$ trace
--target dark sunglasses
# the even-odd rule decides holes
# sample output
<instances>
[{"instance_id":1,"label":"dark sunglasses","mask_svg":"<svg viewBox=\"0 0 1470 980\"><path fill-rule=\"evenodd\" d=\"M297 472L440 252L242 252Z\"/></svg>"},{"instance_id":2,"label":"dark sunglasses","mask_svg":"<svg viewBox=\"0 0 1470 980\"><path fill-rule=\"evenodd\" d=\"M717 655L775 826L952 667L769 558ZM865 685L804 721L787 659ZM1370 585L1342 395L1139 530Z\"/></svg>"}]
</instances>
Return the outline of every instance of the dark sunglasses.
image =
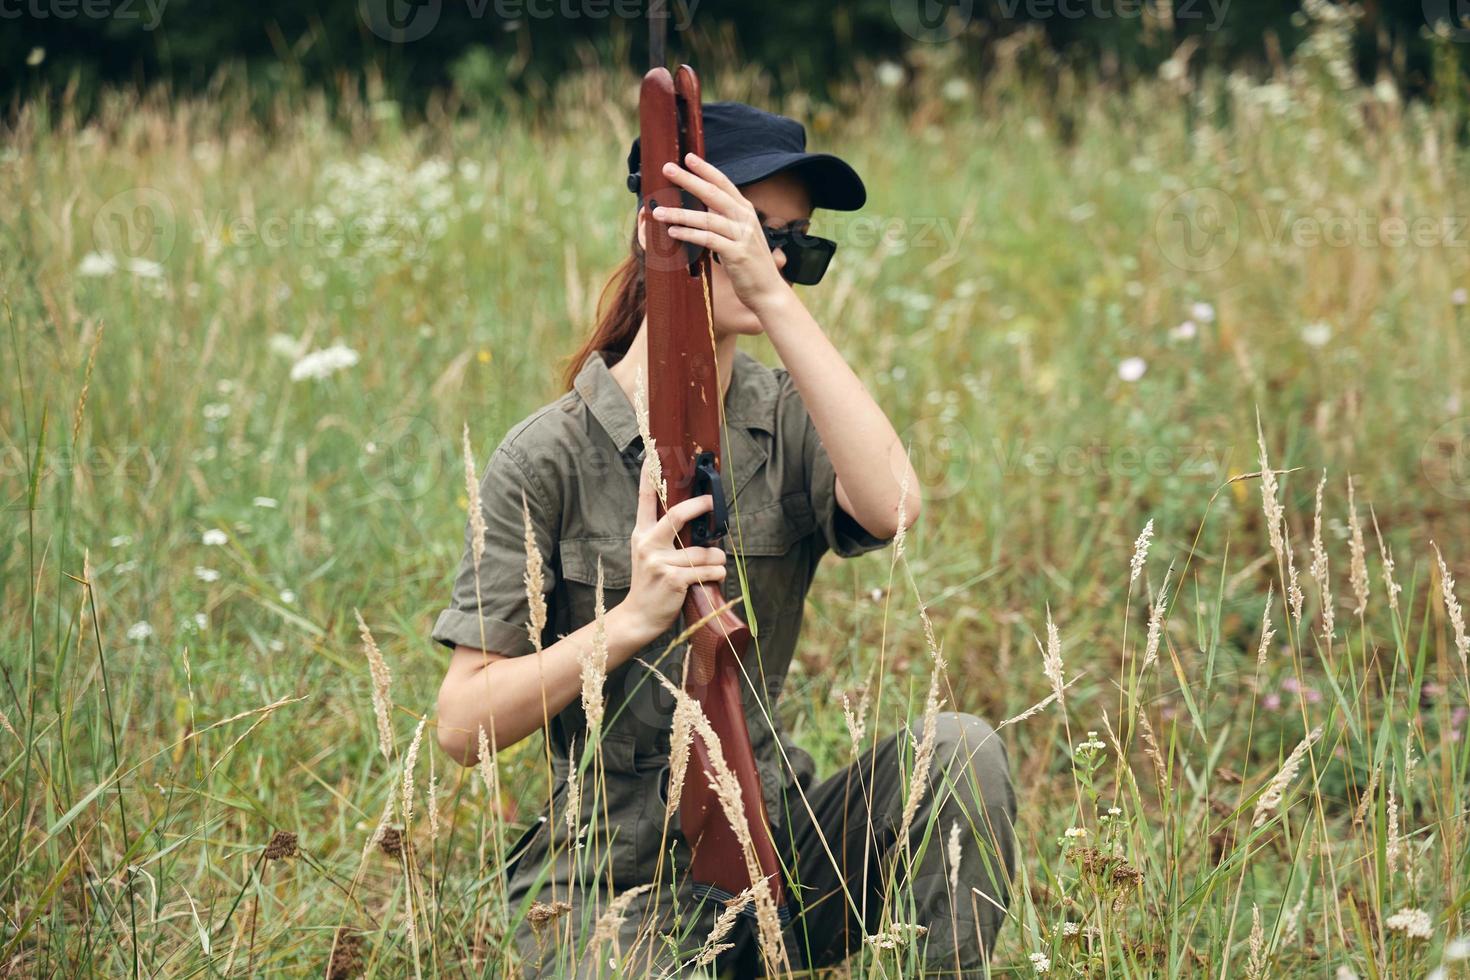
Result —
<instances>
[{"instance_id":1,"label":"dark sunglasses","mask_svg":"<svg viewBox=\"0 0 1470 980\"><path fill-rule=\"evenodd\" d=\"M780 247L786 260L782 273L785 279L793 284L814 285L821 281L837 247L835 241L811 235L804 230L790 228L775 230L762 227L768 245L772 251Z\"/></svg>"},{"instance_id":2,"label":"dark sunglasses","mask_svg":"<svg viewBox=\"0 0 1470 980\"><path fill-rule=\"evenodd\" d=\"M804 285L815 285L821 281L834 254L837 246L834 241L808 234L805 230L789 228L773 229L762 227L767 244L772 251L781 248L787 261L781 273L789 283Z\"/></svg>"}]
</instances>

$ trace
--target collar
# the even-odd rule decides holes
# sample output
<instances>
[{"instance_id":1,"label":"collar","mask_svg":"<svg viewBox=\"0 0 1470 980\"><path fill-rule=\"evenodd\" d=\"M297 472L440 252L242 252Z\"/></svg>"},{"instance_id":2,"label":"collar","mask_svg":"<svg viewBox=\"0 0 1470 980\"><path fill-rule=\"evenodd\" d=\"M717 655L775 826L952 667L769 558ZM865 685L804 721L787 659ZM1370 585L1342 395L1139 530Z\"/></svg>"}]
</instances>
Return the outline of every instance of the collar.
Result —
<instances>
[{"instance_id":1,"label":"collar","mask_svg":"<svg viewBox=\"0 0 1470 980\"><path fill-rule=\"evenodd\" d=\"M621 454L640 438L633 404L610 372L604 351L596 351L589 355L576 377L573 386ZM734 356L730 385L725 395L725 417L727 425L760 430L775 434L779 382L773 370L746 352L737 350Z\"/></svg>"}]
</instances>

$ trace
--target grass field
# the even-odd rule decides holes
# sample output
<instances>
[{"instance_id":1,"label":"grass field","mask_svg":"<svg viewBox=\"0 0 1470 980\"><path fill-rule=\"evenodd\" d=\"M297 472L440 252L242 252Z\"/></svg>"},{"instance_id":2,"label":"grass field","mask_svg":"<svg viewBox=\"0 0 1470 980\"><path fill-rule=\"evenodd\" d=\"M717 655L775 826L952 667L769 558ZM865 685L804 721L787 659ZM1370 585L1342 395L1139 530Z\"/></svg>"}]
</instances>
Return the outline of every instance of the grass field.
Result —
<instances>
[{"instance_id":1,"label":"grass field","mask_svg":"<svg viewBox=\"0 0 1470 980\"><path fill-rule=\"evenodd\" d=\"M1463 117L1345 79L1343 25L1325 22L1291 63L1270 79L1171 72L1120 91L1062 69L1019 43L981 85L929 51L900 84L881 66L829 108L787 101L818 143L851 159L872 189L867 210L816 227L841 243L834 273L806 299L911 444L928 499L901 561L890 550L821 569L783 709L792 733L827 773L852 753L838 694L871 688L870 739L921 713L931 664L918 612L925 603L945 658L945 706L1009 720L1054 692L1043 666L1049 615L1057 625L1065 699L1003 729L1020 798L1020 872L996 967L1020 975L1398 976L1470 974L1466 633L1451 578L1470 583L1470 179ZM0 973L31 976L296 974L353 968L372 976L494 974L510 920L484 859L538 813L547 785L539 737L499 754L499 794L411 738L432 708L445 657L427 638L461 549L465 506L461 426L482 462L510 425L556 395L556 365L588 327L602 281L625 250L631 215L620 165L636 119L634 79L598 71L566 80L549 108L405 124L391 102L281 94L262 117L235 84L196 99L118 94L85 124L63 110L25 109L0 156L0 284L5 306L0 636ZM392 758L383 758L354 609L372 630L390 672ZM373 843L375 827L408 782L415 814L395 857ZM913 946L867 949L851 966L856 975L912 976ZM772 103L755 75L707 71L707 96ZM1094 730L1105 749L1073 751Z\"/></svg>"}]
</instances>

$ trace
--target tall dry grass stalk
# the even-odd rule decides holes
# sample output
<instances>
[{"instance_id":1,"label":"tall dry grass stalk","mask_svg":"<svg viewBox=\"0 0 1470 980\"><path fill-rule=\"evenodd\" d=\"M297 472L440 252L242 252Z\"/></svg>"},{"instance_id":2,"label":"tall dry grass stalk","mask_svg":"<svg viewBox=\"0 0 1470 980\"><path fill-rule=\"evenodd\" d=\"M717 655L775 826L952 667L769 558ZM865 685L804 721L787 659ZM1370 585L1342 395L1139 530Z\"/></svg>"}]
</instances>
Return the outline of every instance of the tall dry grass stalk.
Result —
<instances>
[{"instance_id":1,"label":"tall dry grass stalk","mask_svg":"<svg viewBox=\"0 0 1470 980\"><path fill-rule=\"evenodd\" d=\"M1309 749L1321 737L1322 729L1319 725L1298 743L1268 785L1256 804L1253 815L1252 824L1253 828L1261 828L1279 808L1287 790L1294 779Z\"/></svg>"},{"instance_id":2,"label":"tall dry grass stalk","mask_svg":"<svg viewBox=\"0 0 1470 980\"><path fill-rule=\"evenodd\" d=\"M1263 516L1267 524L1269 541L1276 556L1285 581L1285 593L1291 619L1299 625L1301 620L1304 601L1304 595L1300 587L1283 506L1279 497L1279 487L1275 471L1271 470L1260 421L1258 416L1257 421Z\"/></svg>"},{"instance_id":3,"label":"tall dry grass stalk","mask_svg":"<svg viewBox=\"0 0 1470 980\"><path fill-rule=\"evenodd\" d=\"M1053 692L1048 694L1042 699L1028 707L1021 712L1009 718L1005 719L995 726L997 731L1009 726L1016 725L1038 715L1058 699L1057 693ZM1065 686L1070 687L1081 675L1080 674Z\"/></svg>"},{"instance_id":4,"label":"tall dry grass stalk","mask_svg":"<svg viewBox=\"0 0 1470 980\"><path fill-rule=\"evenodd\" d=\"M937 717L940 706L939 690L942 665L936 659L931 670L922 723L900 825L898 839L907 854L909 835L919 806L928 789L937 733Z\"/></svg>"},{"instance_id":5,"label":"tall dry grass stalk","mask_svg":"<svg viewBox=\"0 0 1470 980\"><path fill-rule=\"evenodd\" d=\"M391 673L370 629L358 610L354 610L364 652L369 664L372 683L371 696L377 728L379 750L387 761L392 759L393 735L389 719L391 678Z\"/></svg>"},{"instance_id":6,"label":"tall dry grass stalk","mask_svg":"<svg viewBox=\"0 0 1470 980\"><path fill-rule=\"evenodd\" d=\"M579 825L581 810L581 795L582 789L576 739L570 739L568 746L568 762L566 807L564 816L569 836L569 846L575 850L579 847L580 830Z\"/></svg>"},{"instance_id":7,"label":"tall dry grass stalk","mask_svg":"<svg viewBox=\"0 0 1470 980\"><path fill-rule=\"evenodd\" d=\"M1325 468L1316 490L1311 553L1310 573L1318 589L1320 599L1323 635L1330 645L1335 629L1335 612L1329 572L1329 560L1322 537L1323 509L1324 492L1327 481Z\"/></svg>"},{"instance_id":8,"label":"tall dry grass stalk","mask_svg":"<svg viewBox=\"0 0 1470 980\"><path fill-rule=\"evenodd\" d=\"M654 888L654 883L649 882L633 887L622 892L612 901L596 922L586 955L588 962L599 962L601 948L608 943L613 943L613 956L610 964L615 969L620 965L622 954L620 935L633 901Z\"/></svg>"},{"instance_id":9,"label":"tall dry grass stalk","mask_svg":"<svg viewBox=\"0 0 1470 980\"><path fill-rule=\"evenodd\" d=\"M1135 714L1140 737L1144 745L1146 755L1149 759L1154 771L1158 786L1162 788L1168 786L1167 769L1164 757L1161 751L1153 728L1146 711L1140 708Z\"/></svg>"},{"instance_id":10,"label":"tall dry grass stalk","mask_svg":"<svg viewBox=\"0 0 1470 980\"><path fill-rule=\"evenodd\" d=\"M1389 875L1395 874L1399 869L1403 848L1400 830L1399 807L1392 778L1387 787L1385 840L1384 841L1385 865Z\"/></svg>"},{"instance_id":11,"label":"tall dry grass stalk","mask_svg":"<svg viewBox=\"0 0 1470 980\"><path fill-rule=\"evenodd\" d=\"M1360 828L1364 825L1367 813L1374 801L1382 766L1375 765L1371 770L1369 780L1363 790L1352 820L1354 827Z\"/></svg>"},{"instance_id":12,"label":"tall dry grass stalk","mask_svg":"<svg viewBox=\"0 0 1470 980\"><path fill-rule=\"evenodd\" d=\"M670 771L665 818L669 820L679 807L685 782L697 717L701 713L697 702L690 698L676 700L671 725L670 756Z\"/></svg>"},{"instance_id":13,"label":"tall dry grass stalk","mask_svg":"<svg viewBox=\"0 0 1470 980\"><path fill-rule=\"evenodd\" d=\"M359 861L359 870L364 865L372 851L382 843L390 827L395 806L398 801L393 794L389 793L385 801L384 807L379 819L365 842Z\"/></svg>"},{"instance_id":14,"label":"tall dry grass stalk","mask_svg":"<svg viewBox=\"0 0 1470 980\"><path fill-rule=\"evenodd\" d=\"M1267 976L1268 956L1259 906L1253 902L1252 907L1252 926L1249 938L1249 955L1245 976L1251 980L1264 980Z\"/></svg>"},{"instance_id":15,"label":"tall dry grass stalk","mask_svg":"<svg viewBox=\"0 0 1470 980\"><path fill-rule=\"evenodd\" d=\"M418 723L409 747L405 754L401 782L400 808L405 835L410 835L414 818L415 776L416 763L427 721L426 717Z\"/></svg>"},{"instance_id":16,"label":"tall dry grass stalk","mask_svg":"<svg viewBox=\"0 0 1470 980\"><path fill-rule=\"evenodd\" d=\"M1440 574L1441 593L1447 617L1452 627L1454 643L1462 668L1462 674L1470 679L1470 638L1467 634L1462 608L1455 592L1455 581L1448 568L1436 543L1431 542L1436 558Z\"/></svg>"},{"instance_id":17,"label":"tall dry grass stalk","mask_svg":"<svg viewBox=\"0 0 1470 980\"><path fill-rule=\"evenodd\" d=\"M959 820L953 820L947 843L948 883L952 917L958 910L954 907L960 893L959 874L962 858L961 835L961 826Z\"/></svg>"},{"instance_id":18,"label":"tall dry grass stalk","mask_svg":"<svg viewBox=\"0 0 1470 980\"><path fill-rule=\"evenodd\" d=\"M689 720L695 734L703 740L714 772L707 774L716 797L741 846L749 878L755 891L754 897L759 945L767 970L790 970L790 963L770 882L763 875L750 833L738 779L726 762L719 737L698 705L690 695L658 671L652 671L656 679L675 700L676 706L686 702L693 707L688 710Z\"/></svg>"},{"instance_id":19,"label":"tall dry grass stalk","mask_svg":"<svg viewBox=\"0 0 1470 980\"><path fill-rule=\"evenodd\" d=\"M1367 609L1370 596L1370 584L1367 566L1364 536L1356 505L1354 483L1350 476L1347 483L1348 493L1348 519L1350 535L1350 585L1355 598L1354 616L1362 617Z\"/></svg>"},{"instance_id":20,"label":"tall dry grass stalk","mask_svg":"<svg viewBox=\"0 0 1470 980\"><path fill-rule=\"evenodd\" d=\"M897 508L897 527L893 542L894 556L894 561L905 561L908 524L906 507L908 495L910 491L909 478L910 467L904 467L900 482L900 493Z\"/></svg>"},{"instance_id":21,"label":"tall dry grass stalk","mask_svg":"<svg viewBox=\"0 0 1470 980\"><path fill-rule=\"evenodd\" d=\"M604 703L603 690L606 679L606 668L608 656L604 586L604 568L600 554L598 558L595 593L594 626L590 645L578 650L581 681L581 703L591 737L596 740L601 730L604 713Z\"/></svg>"},{"instance_id":22,"label":"tall dry grass stalk","mask_svg":"<svg viewBox=\"0 0 1470 980\"><path fill-rule=\"evenodd\" d=\"M477 577L486 546L485 541L487 530L480 489L467 422L463 425L462 438L462 450L467 506L467 516L472 555Z\"/></svg>"},{"instance_id":23,"label":"tall dry grass stalk","mask_svg":"<svg viewBox=\"0 0 1470 980\"><path fill-rule=\"evenodd\" d=\"M1283 533L1285 522L1284 511L1279 499L1279 490L1275 472L1271 470L1262 427L1258 415L1257 420L1259 460L1261 483L1262 508L1267 526L1270 545L1283 569L1287 562L1285 539Z\"/></svg>"},{"instance_id":24,"label":"tall dry grass stalk","mask_svg":"<svg viewBox=\"0 0 1470 980\"><path fill-rule=\"evenodd\" d=\"M1170 575L1172 571L1172 566L1166 572L1156 597L1151 606L1146 636L1145 653L1140 670L1145 671L1157 661L1162 634L1163 619L1167 608L1167 592Z\"/></svg>"},{"instance_id":25,"label":"tall dry grass stalk","mask_svg":"<svg viewBox=\"0 0 1470 980\"><path fill-rule=\"evenodd\" d=\"M426 791L426 802L429 827L429 837L431 848L431 854L439 838L440 830L440 817L438 803L439 789L437 771L437 754L431 751L429 755L429 778Z\"/></svg>"},{"instance_id":26,"label":"tall dry grass stalk","mask_svg":"<svg viewBox=\"0 0 1470 980\"><path fill-rule=\"evenodd\" d=\"M427 721L427 716L419 722L410 745L405 754L400 798L403 827L403 860L406 870L404 915L406 932L408 937L413 960L415 977L421 977L421 956L418 918L420 910L417 900L418 892L415 853L412 845L413 825L415 813L415 772L418 755Z\"/></svg>"},{"instance_id":27,"label":"tall dry grass stalk","mask_svg":"<svg viewBox=\"0 0 1470 980\"><path fill-rule=\"evenodd\" d=\"M870 689L865 682L856 710L852 708L848 694L844 692L842 696L842 708L845 726L848 732L851 746L855 757L861 750L861 744L866 733L867 719L870 708Z\"/></svg>"},{"instance_id":28,"label":"tall dry grass stalk","mask_svg":"<svg viewBox=\"0 0 1470 980\"><path fill-rule=\"evenodd\" d=\"M1154 520L1150 518L1135 541L1133 553L1130 562L1130 590L1140 575L1147 561L1147 556L1154 530Z\"/></svg>"},{"instance_id":29,"label":"tall dry grass stalk","mask_svg":"<svg viewBox=\"0 0 1470 980\"><path fill-rule=\"evenodd\" d=\"M1380 554L1381 572L1391 612L1395 614L1399 613L1398 596L1402 589L1394 577L1394 561L1391 547L1386 544L1383 537L1376 518L1376 510L1370 507L1370 514L1373 524Z\"/></svg>"},{"instance_id":30,"label":"tall dry grass stalk","mask_svg":"<svg viewBox=\"0 0 1470 980\"><path fill-rule=\"evenodd\" d=\"M1047 610L1047 641L1043 653L1043 673L1051 684L1053 693L1059 703L1065 706L1064 694L1066 686L1063 675L1064 669L1059 631L1054 621L1048 603Z\"/></svg>"},{"instance_id":31,"label":"tall dry grass stalk","mask_svg":"<svg viewBox=\"0 0 1470 980\"><path fill-rule=\"evenodd\" d=\"M1299 575L1294 563L1294 551L1291 545L1289 532L1286 536L1287 579L1286 588L1287 598L1292 619L1299 628L1302 621L1305 596L1300 584Z\"/></svg>"},{"instance_id":32,"label":"tall dry grass stalk","mask_svg":"<svg viewBox=\"0 0 1470 980\"><path fill-rule=\"evenodd\" d=\"M691 964L692 968L699 970L711 967L719 954L734 947L734 944L725 941L737 922L743 910L755 900L756 890L754 886L750 886L726 902L725 908L717 917L708 936Z\"/></svg>"},{"instance_id":33,"label":"tall dry grass stalk","mask_svg":"<svg viewBox=\"0 0 1470 980\"><path fill-rule=\"evenodd\" d=\"M527 627L528 635L534 651L539 655L542 651L542 638L547 620L547 609L545 597L544 560L537 544L526 495L522 490L522 504L526 566L523 579L525 586L529 612Z\"/></svg>"},{"instance_id":34,"label":"tall dry grass stalk","mask_svg":"<svg viewBox=\"0 0 1470 980\"><path fill-rule=\"evenodd\" d=\"M96 357L105 329L105 323L99 323L90 344L81 387L74 410L71 437L73 447L77 446L82 420L85 415L85 409L91 384Z\"/></svg>"},{"instance_id":35,"label":"tall dry grass stalk","mask_svg":"<svg viewBox=\"0 0 1470 980\"><path fill-rule=\"evenodd\" d=\"M500 795L500 778L495 749L483 726L477 730L477 770L486 791L488 800L492 807L498 806Z\"/></svg>"},{"instance_id":36,"label":"tall dry grass stalk","mask_svg":"<svg viewBox=\"0 0 1470 980\"><path fill-rule=\"evenodd\" d=\"M645 465L648 469L650 483L654 488L660 501L666 508L668 504L667 485L661 468L661 458L657 450L655 440L651 432L646 385L642 365L636 368L635 379L634 407L639 433L644 447Z\"/></svg>"},{"instance_id":37,"label":"tall dry grass stalk","mask_svg":"<svg viewBox=\"0 0 1470 980\"><path fill-rule=\"evenodd\" d=\"M1265 666L1270 645L1276 634L1271 622L1271 608L1274 592L1274 582L1268 582L1268 592L1263 612L1261 632L1257 653L1256 663L1258 667Z\"/></svg>"}]
</instances>

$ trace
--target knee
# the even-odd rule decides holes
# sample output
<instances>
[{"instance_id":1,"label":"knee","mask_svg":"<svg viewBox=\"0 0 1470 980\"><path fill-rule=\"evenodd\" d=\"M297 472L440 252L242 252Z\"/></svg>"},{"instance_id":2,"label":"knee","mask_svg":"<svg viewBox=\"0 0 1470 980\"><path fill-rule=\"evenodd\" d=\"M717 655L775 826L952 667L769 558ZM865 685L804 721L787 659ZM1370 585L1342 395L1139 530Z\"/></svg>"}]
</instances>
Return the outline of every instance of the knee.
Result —
<instances>
[{"instance_id":1,"label":"knee","mask_svg":"<svg viewBox=\"0 0 1470 980\"><path fill-rule=\"evenodd\" d=\"M992 726L976 715L962 712L944 712L937 715L934 759L935 777L943 778L946 774L953 778L972 773L986 802L1007 802L1012 799L1011 786L1007 755L1002 739Z\"/></svg>"},{"instance_id":2,"label":"knee","mask_svg":"<svg viewBox=\"0 0 1470 980\"><path fill-rule=\"evenodd\" d=\"M948 750L956 750L962 757L982 759L993 756L1004 766L1005 751L1000 737L993 727L977 715L963 712L942 712L936 715L936 729L935 744L937 749L946 750L945 755L950 754Z\"/></svg>"}]
</instances>

